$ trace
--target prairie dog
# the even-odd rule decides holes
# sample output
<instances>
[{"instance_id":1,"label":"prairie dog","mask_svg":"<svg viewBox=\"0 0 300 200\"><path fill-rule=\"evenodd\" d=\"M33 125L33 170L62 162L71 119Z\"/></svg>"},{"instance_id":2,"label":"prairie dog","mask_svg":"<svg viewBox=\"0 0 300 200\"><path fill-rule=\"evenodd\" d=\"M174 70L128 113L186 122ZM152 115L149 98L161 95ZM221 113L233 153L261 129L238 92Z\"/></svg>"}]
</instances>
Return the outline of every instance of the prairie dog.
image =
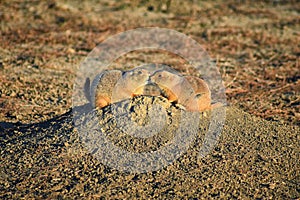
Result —
<instances>
[{"instance_id":1,"label":"prairie dog","mask_svg":"<svg viewBox=\"0 0 300 200\"><path fill-rule=\"evenodd\" d=\"M118 102L127 99L131 98L138 95L150 95L155 96L160 94L160 88L148 84L147 81L149 78L150 73L147 69L141 68L135 68L135 69L128 71L123 72L119 70L108 70L104 71L96 76L91 85L90 84L90 79L88 78L86 79L85 88L85 95L87 99L91 102L93 106L98 108L102 108L112 103Z\"/></svg>"},{"instance_id":2,"label":"prairie dog","mask_svg":"<svg viewBox=\"0 0 300 200\"><path fill-rule=\"evenodd\" d=\"M161 70L154 73L151 77L151 81L152 81L159 85L166 94L166 97L172 102L176 102L182 105L189 111L198 111L202 112L213 108L211 104L211 93L207 84L203 79L193 76L181 76L171 72L165 70Z\"/></svg>"}]
</instances>

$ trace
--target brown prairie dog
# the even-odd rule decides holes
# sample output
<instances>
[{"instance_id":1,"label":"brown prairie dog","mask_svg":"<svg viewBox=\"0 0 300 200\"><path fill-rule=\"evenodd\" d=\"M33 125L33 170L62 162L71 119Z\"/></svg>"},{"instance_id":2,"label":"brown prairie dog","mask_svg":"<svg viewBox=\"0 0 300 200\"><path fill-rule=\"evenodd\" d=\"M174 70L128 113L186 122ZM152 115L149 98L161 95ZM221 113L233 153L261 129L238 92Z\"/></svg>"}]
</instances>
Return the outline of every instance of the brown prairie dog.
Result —
<instances>
[{"instance_id":1,"label":"brown prairie dog","mask_svg":"<svg viewBox=\"0 0 300 200\"><path fill-rule=\"evenodd\" d=\"M150 73L147 69L141 68L137 68L132 70L124 72L117 70L110 70L104 71L96 76L92 83L90 87L90 81L91 80L87 79L85 85L85 95L87 99L91 102L93 106L98 108L102 108L112 103L118 102L127 99L131 98L138 95L144 95L159 96L161 92L160 88L152 84L147 83Z\"/></svg>"}]
</instances>

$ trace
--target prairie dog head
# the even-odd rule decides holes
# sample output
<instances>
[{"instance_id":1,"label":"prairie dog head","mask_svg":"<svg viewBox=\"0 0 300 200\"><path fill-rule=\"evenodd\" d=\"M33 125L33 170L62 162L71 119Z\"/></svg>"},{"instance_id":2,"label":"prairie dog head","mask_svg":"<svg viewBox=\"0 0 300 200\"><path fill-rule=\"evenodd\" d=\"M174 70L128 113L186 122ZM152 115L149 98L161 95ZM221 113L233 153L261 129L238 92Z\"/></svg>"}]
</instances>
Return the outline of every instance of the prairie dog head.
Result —
<instances>
[{"instance_id":1,"label":"prairie dog head","mask_svg":"<svg viewBox=\"0 0 300 200\"><path fill-rule=\"evenodd\" d=\"M127 80L126 81L139 83L143 83L147 81L149 77L150 74L148 70L147 69L139 68L135 68L135 69L125 72L123 78Z\"/></svg>"},{"instance_id":2,"label":"prairie dog head","mask_svg":"<svg viewBox=\"0 0 300 200\"><path fill-rule=\"evenodd\" d=\"M156 72L151 76L151 81L161 86L171 89L175 87L175 86L179 84L183 81L183 77L178 74L173 73L169 71L164 70L160 70Z\"/></svg>"},{"instance_id":3,"label":"prairie dog head","mask_svg":"<svg viewBox=\"0 0 300 200\"><path fill-rule=\"evenodd\" d=\"M137 68L123 72L121 77L117 82L113 88L112 91L112 98L111 98L113 103L116 102L131 98L131 97L144 94L143 93L143 86L146 85L149 78L150 73L148 70L141 67Z\"/></svg>"},{"instance_id":4,"label":"prairie dog head","mask_svg":"<svg viewBox=\"0 0 300 200\"><path fill-rule=\"evenodd\" d=\"M132 90L134 90L146 84L148 79L149 79L150 72L146 69L142 68L136 68L129 71L124 72L122 76L121 84L124 85L125 89Z\"/></svg>"}]
</instances>

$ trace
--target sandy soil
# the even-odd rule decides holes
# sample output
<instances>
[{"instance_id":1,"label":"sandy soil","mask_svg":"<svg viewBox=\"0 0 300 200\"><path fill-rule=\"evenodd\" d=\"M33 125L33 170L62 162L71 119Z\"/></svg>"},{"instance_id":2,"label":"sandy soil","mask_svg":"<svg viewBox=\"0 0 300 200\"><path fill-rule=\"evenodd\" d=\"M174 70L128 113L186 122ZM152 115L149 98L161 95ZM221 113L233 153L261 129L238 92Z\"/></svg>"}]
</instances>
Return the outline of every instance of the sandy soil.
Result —
<instances>
[{"instance_id":1,"label":"sandy soil","mask_svg":"<svg viewBox=\"0 0 300 200\"><path fill-rule=\"evenodd\" d=\"M97 198L101 197L108 198L139 198L146 199L151 197L160 198L238 198L242 199L269 198L289 199L299 197L299 127L284 125L254 117L236 108L228 108L227 113L226 123L218 143L209 155L201 159L197 159L199 144L194 142L188 151L172 164L158 171L140 174L120 172L98 162L86 149L82 144L77 133L73 128L71 112L44 122L5 129L1 135L1 146L6 147L1 150L2 157L1 166L1 197L6 198L67 198L82 197ZM128 149L134 150L131 145Z\"/></svg>"},{"instance_id":2,"label":"sandy soil","mask_svg":"<svg viewBox=\"0 0 300 200\"><path fill-rule=\"evenodd\" d=\"M188 1L184 3L173 0L168 8L167 1L161 4L151 1L70 1L66 0L34 1L4 1L0 2L0 122L1 159L0 164L0 197L8 199L30 198L64 198L97 197L134 198L163 197L210 198L237 198L241 199L266 198L300 198L299 151L300 96L299 39L300 4L295 1L238 2L232 1ZM190 36L204 46L216 63L223 79L229 104L227 110L226 123L218 143L209 155L199 160L195 159L198 145L194 144L186 153L171 165L158 171L141 174L132 174L119 172L102 164L93 158L82 145L72 123L72 99L73 85L80 63L94 47L109 36L126 30L146 26L157 26L177 30ZM140 63L164 59L170 63L179 65L183 62L178 58L174 58L166 53L149 57L143 52L136 52L120 58L115 65L120 69L127 69L127 62Z\"/></svg>"}]
</instances>

